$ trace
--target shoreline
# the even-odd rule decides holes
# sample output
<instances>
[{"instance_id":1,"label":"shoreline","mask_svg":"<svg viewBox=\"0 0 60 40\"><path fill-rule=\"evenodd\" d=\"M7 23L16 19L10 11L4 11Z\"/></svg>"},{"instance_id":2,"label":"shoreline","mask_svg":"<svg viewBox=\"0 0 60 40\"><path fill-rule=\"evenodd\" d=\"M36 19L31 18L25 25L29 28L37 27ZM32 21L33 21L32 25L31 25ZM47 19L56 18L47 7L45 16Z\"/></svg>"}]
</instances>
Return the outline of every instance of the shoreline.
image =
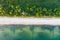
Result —
<instances>
[{"instance_id":1,"label":"shoreline","mask_svg":"<svg viewBox=\"0 0 60 40\"><path fill-rule=\"evenodd\" d=\"M0 17L0 25L60 25L60 18L31 18L33 17L27 18L23 18L19 17L21 18L15 17Z\"/></svg>"}]
</instances>

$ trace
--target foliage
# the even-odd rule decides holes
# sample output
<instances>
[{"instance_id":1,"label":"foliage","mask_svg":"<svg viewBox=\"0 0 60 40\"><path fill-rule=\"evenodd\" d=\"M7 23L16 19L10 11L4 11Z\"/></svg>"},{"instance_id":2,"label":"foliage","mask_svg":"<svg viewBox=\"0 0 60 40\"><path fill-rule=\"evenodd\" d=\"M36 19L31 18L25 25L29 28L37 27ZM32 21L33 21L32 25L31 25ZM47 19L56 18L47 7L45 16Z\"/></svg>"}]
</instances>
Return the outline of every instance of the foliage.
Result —
<instances>
[{"instance_id":1,"label":"foliage","mask_svg":"<svg viewBox=\"0 0 60 40\"><path fill-rule=\"evenodd\" d=\"M0 16L25 16L23 17L28 16L28 17L31 16L39 17L44 16L60 16L60 0L0 0ZM24 15L23 13L24 11Z\"/></svg>"}]
</instances>

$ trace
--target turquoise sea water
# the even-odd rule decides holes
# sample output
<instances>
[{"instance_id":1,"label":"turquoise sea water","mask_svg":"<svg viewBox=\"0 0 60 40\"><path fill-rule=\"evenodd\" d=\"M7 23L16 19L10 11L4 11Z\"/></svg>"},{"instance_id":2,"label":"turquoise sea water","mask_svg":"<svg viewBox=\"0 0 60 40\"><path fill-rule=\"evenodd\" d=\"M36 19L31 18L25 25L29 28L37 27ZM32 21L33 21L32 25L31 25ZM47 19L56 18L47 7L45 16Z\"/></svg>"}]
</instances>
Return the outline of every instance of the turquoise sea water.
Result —
<instances>
[{"instance_id":1,"label":"turquoise sea water","mask_svg":"<svg viewBox=\"0 0 60 40\"><path fill-rule=\"evenodd\" d=\"M0 40L60 40L60 26L56 25L58 26L48 25L0 25Z\"/></svg>"}]
</instances>

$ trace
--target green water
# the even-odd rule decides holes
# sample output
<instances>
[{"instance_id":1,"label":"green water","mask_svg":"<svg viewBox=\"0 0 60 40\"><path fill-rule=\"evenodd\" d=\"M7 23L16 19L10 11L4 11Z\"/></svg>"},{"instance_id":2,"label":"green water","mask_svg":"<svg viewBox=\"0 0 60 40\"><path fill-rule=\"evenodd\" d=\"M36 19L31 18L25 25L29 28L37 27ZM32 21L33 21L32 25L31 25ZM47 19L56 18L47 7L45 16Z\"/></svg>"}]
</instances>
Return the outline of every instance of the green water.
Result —
<instances>
[{"instance_id":1,"label":"green water","mask_svg":"<svg viewBox=\"0 0 60 40\"><path fill-rule=\"evenodd\" d=\"M60 40L60 26L56 26L48 25L1 25L0 28L0 40Z\"/></svg>"}]
</instances>

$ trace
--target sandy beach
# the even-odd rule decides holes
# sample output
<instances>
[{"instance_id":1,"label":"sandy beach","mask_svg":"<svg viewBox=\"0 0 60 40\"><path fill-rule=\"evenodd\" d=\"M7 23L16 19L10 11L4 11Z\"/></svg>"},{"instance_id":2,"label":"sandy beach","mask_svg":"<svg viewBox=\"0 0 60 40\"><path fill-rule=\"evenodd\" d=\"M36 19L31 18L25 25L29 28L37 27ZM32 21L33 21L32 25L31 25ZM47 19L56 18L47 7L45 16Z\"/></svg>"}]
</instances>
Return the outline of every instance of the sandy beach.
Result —
<instances>
[{"instance_id":1,"label":"sandy beach","mask_svg":"<svg viewBox=\"0 0 60 40\"><path fill-rule=\"evenodd\" d=\"M0 25L5 25L14 24L27 25L60 25L60 18L21 18L15 17L17 18L13 17L0 17Z\"/></svg>"}]
</instances>

